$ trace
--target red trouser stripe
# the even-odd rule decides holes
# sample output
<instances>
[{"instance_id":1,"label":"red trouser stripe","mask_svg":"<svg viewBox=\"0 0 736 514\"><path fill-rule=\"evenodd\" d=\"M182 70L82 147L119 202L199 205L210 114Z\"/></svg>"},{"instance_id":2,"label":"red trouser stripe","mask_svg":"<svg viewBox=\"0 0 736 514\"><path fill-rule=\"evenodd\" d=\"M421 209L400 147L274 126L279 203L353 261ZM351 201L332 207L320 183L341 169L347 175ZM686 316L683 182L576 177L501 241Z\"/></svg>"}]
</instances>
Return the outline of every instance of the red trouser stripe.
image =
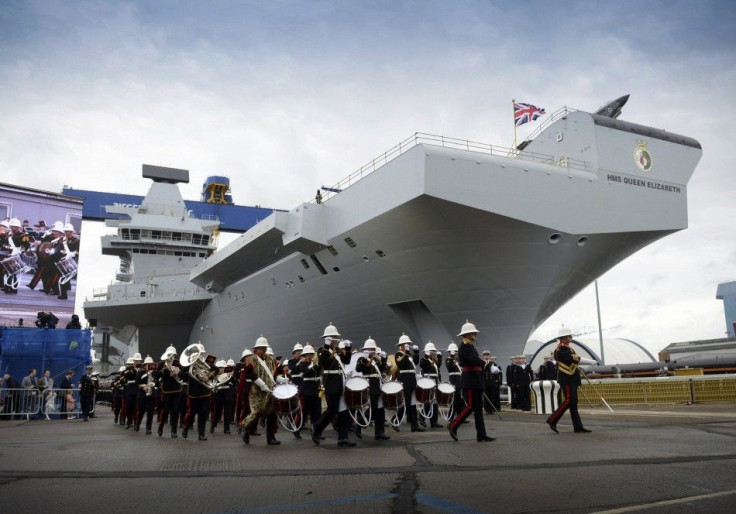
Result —
<instances>
[{"instance_id":1,"label":"red trouser stripe","mask_svg":"<svg viewBox=\"0 0 736 514\"><path fill-rule=\"evenodd\" d=\"M565 412L569 407L570 403L570 385L566 383L565 388L565 400L552 415L549 419L549 423L556 424Z\"/></svg>"},{"instance_id":2,"label":"red trouser stripe","mask_svg":"<svg viewBox=\"0 0 736 514\"><path fill-rule=\"evenodd\" d=\"M472 389L465 389L468 401L466 406L450 425L456 429L469 415L473 410L473 394Z\"/></svg>"}]
</instances>

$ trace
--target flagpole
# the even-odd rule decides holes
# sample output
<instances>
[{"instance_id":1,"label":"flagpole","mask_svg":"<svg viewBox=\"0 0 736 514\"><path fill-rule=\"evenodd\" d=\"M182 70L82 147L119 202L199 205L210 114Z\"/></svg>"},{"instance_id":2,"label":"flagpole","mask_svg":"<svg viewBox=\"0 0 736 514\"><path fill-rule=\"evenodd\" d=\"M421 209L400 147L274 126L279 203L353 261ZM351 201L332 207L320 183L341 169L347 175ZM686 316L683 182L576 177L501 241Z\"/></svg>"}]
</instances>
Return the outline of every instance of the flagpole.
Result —
<instances>
[{"instance_id":1,"label":"flagpole","mask_svg":"<svg viewBox=\"0 0 736 514\"><path fill-rule=\"evenodd\" d=\"M515 120L515 113L514 109L515 105L515 99L512 99L512 118L514 121L514 137L512 149L512 155L516 155L517 139L517 126Z\"/></svg>"}]
</instances>

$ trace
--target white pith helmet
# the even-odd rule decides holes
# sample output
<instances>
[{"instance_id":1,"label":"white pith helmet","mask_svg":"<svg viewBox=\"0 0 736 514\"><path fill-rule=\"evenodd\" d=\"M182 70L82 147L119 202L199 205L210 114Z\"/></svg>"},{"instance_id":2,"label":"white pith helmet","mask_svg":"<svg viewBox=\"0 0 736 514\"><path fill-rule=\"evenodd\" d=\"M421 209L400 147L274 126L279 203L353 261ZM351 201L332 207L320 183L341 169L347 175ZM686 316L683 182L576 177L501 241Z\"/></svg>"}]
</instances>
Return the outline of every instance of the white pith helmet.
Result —
<instances>
[{"instance_id":1,"label":"white pith helmet","mask_svg":"<svg viewBox=\"0 0 736 514\"><path fill-rule=\"evenodd\" d=\"M557 339L567 336L572 337L573 334L571 329L564 326L563 326L558 330Z\"/></svg>"},{"instance_id":2,"label":"white pith helmet","mask_svg":"<svg viewBox=\"0 0 736 514\"><path fill-rule=\"evenodd\" d=\"M253 347L254 349L257 348L265 348L269 347L269 344L267 339L262 334L256 341Z\"/></svg>"},{"instance_id":3,"label":"white pith helmet","mask_svg":"<svg viewBox=\"0 0 736 514\"><path fill-rule=\"evenodd\" d=\"M402 335L399 339L397 346L400 346L404 344L411 344L412 342L409 336L405 334L402 334Z\"/></svg>"},{"instance_id":4,"label":"white pith helmet","mask_svg":"<svg viewBox=\"0 0 736 514\"><path fill-rule=\"evenodd\" d=\"M124 371L127 368L124 366L120 366L119 371L120 372Z\"/></svg>"},{"instance_id":5,"label":"white pith helmet","mask_svg":"<svg viewBox=\"0 0 736 514\"><path fill-rule=\"evenodd\" d=\"M311 355L315 354L315 351L312 345L308 344L306 344L303 348L302 355Z\"/></svg>"},{"instance_id":6,"label":"white pith helmet","mask_svg":"<svg viewBox=\"0 0 736 514\"><path fill-rule=\"evenodd\" d=\"M273 356L274 355L274 351L273 351L272 347L268 346L266 348L266 354L269 355Z\"/></svg>"},{"instance_id":7,"label":"white pith helmet","mask_svg":"<svg viewBox=\"0 0 736 514\"><path fill-rule=\"evenodd\" d=\"M375 340L369 337L365 342L362 350L370 350L377 351L377 346Z\"/></svg>"},{"instance_id":8,"label":"white pith helmet","mask_svg":"<svg viewBox=\"0 0 736 514\"><path fill-rule=\"evenodd\" d=\"M243 352L242 351L241 359L246 357L252 355L251 349L245 348Z\"/></svg>"},{"instance_id":9,"label":"white pith helmet","mask_svg":"<svg viewBox=\"0 0 736 514\"><path fill-rule=\"evenodd\" d=\"M17 218L13 218L8 221L8 225L11 227L22 227L22 225L19 219Z\"/></svg>"},{"instance_id":10,"label":"white pith helmet","mask_svg":"<svg viewBox=\"0 0 736 514\"><path fill-rule=\"evenodd\" d=\"M131 365L135 364L135 359L133 357L129 357L126 361L126 365Z\"/></svg>"},{"instance_id":11,"label":"white pith helmet","mask_svg":"<svg viewBox=\"0 0 736 514\"><path fill-rule=\"evenodd\" d=\"M458 346L455 344L457 343L450 343L448 346L447 351L451 353L456 353L458 350Z\"/></svg>"},{"instance_id":12,"label":"white pith helmet","mask_svg":"<svg viewBox=\"0 0 736 514\"><path fill-rule=\"evenodd\" d=\"M430 341L425 344L424 351L426 355L429 355L429 352L434 351L436 352L437 350L434 344Z\"/></svg>"},{"instance_id":13,"label":"white pith helmet","mask_svg":"<svg viewBox=\"0 0 736 514\"><path fill-rule=\"evenodd\" d=\"M331 337L340 337L340 335L336 327L331 323L329 323L327 327L326 327L322 336L321 335L322 338Z\"/></svg>"},{"instance_id":14,"label":"white pith helmet","mask_svg":"<svg viewBox=\"0 0 736 514\"><path fill-rule=\"evenodd\" d=\"M474 324L466 320L466 323L462 325L461 332L457 335L459 336L468 335L466 334L475 333L479 333L479 331Z\"/></svg>"},{"instance_id":15,"label":"white pith helmet","mask_svg":"<svg viewBox=\"0 0 736 514\"><path fill-rule=\"evenodd\" d=\"M154 363L153 359L148 354L143 363L145 364L149 364Z\"/></svg>"},{"instance_id":16,"label":"white pith helmet","mask_svg":"<svg viewBox=\"0 0 736 514\"><path fill-rule=\"evenodd\" d=\"M57 221L52 225L51 230L54 231L60 232L60 233L64 231L64 225L61 221Z\"/></svg>"},{"instance_id":17,"label":"white pith helmet","mask_svg":"<svg viewBox=\"0 0 736 514\"><path fill-rule=\"evenodd\" d=\"M1 226L7 229L10 229L10 226L7 221L3 220L1 221L0 222L0 226Z\"/></svg>"},{"instance_id":18,"label":"white pith helmet","mask_svg":"<svg viewBox=\"0 0 736 514\"><path fill-rule=\"evenodd\" d=\"M133 357L134 360L142 360L142 358L141 354L137 352L137 353L134 354Z\"/></svg>"},{"instance_id":19,"label":"white pith helmet","mask_svg":"<svg viewBox=\"0 0 736 514\"><path fill-rule=\"evenodd\" d=\"M288 366L289 362L288 363L288 359L284 358L281 363L282 368L284 366Z\"/></svg>"},{"instance_id":20,"label":"white pith helmet","mask_svg":"<svg viewBox=\"0 0 736 514\"><path fill-rule=\"evenodd\" d=\"M174 346L170 345L162 355L160 360L166 360L177 354L177 352Z\"/></svg>"},{"instance_id":21,"label":"white pith helmet","mask_svg":"<svg viewBox=\"0 0 736 514\"><path fill-rule=\"evenodd\" d=\"M303 346L298 342L294 345L292 352L293 353L297 351L301 351L303 350Z\"/></svg>"},{"instance_id":22,"label":"white pith helmet","mask_svg":"<svg viewBox=\"0 0 736 514\"><path fill-rule=\"evenodd\" d=\"M224 367L226 366L226 362L224 359L220 359L222 360L218 360L215 364L215 367L221 368L219 367Z\"/></svg>"},{"instance_id":23,"label":"white pith helmet","mask_svg":"<svg viewBox=\"0 0 736 514\"><path fill-rule=\"evenodd\" d=\"M226 366L235 366L235 363L233 359L228 359L226 363Z\"/></svg>"},{"instance_id":24,"label":"white pith helmet","mask_svg":"<svg viewBox=\"0 0 736 514\"><path fill-rule=\"evenodd\" d=\"M64 230L65 232L68 231L74 232L75 230L74 226L70 223L66 223L64 226Z\"/></svg>"}]
</instances>

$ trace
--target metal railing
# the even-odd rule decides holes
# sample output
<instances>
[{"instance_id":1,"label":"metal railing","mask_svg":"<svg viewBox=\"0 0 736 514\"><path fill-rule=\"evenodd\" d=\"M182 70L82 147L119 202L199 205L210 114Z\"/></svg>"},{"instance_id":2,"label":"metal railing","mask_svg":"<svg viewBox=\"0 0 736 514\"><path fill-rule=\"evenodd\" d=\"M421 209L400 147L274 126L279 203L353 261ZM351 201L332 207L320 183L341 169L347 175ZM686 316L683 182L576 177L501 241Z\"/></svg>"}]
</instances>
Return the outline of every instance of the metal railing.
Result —
<instances>
[{"instance_id":1,"label":"metal railing","mask_svg":"<svg viewBox=\"0 0 736 514\"><path fill-rule=\"evenodd\" d=\"M725 403L736 402L736 374L724 374L722 375L692 376L676 376L645 378L617 379L591 379L592 387L585 379L580 387L580 393L578 397L579 405L605 406L597 393L602 395L610 405L694 403ZM536 396L532 394L532 402Z\"/></svg>"},{"instance_id":2,"label":"metal railing","mask_svg":"<svg viewBox=\"0 0 736 514\"><path fill-rule=\"evenodd\" d=\"M33 418L43 418L47 419L58 418L62 419L76 417L82 414L81 402L79 389L46 389L42 391L35 389L9 389L2 389L0 396L0 418L7 419L27 420ZM90 413L94 412L96 398L93 397L92 406Z\"/></svg>"},{"instance_id":3,"label":"metal railing","mask_svg":"<svg viewBox=\"0 0 736 514\"><path fill-rule=\"evenodd\" d=\"M578 169L586 171L590 169L586 161L569 158L565 158L556 162L553 156L531 152L518 152L512 148L469 140L417 132L350 174L330 188L338 191L342 191L404 153L418 145L422 144L475 152L532 162L556 165L561 167ZM550 120L558 118L571 111L565 108L555 112L550 118ZM337 193L326 189L321 200L326 200ZM312 199L312 204L317 200Z\"/></svg>"}]
</instances>

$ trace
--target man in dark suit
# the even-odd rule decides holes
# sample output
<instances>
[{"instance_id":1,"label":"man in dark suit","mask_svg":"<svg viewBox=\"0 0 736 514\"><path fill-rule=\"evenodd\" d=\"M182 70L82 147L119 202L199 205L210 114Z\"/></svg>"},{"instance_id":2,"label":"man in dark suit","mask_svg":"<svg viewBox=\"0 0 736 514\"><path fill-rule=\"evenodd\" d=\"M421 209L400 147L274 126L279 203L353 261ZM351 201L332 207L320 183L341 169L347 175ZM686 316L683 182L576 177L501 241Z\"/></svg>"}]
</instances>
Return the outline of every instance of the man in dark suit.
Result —
<instances>
[{"instance_id":1,"label":"man in dark suit","mask_svg":"<svg viewBox=\"0 0 736 514\"><path fill-rule=\"evenodd\" d=\"M485 363L479 355L474 345L478 332L474 324L467 322L462 326L459 336L463 339L458 351L458 360L462 371L460 384L466 396L467 405L450 424L448 428L451 437L457 442L457 429L469 415L473 411L475 419L476 437L478 442L494 441L495 438L487 436L484 423L482 398L484 389L483 384L482 371Z\"/></svg>"}]
</instances>

